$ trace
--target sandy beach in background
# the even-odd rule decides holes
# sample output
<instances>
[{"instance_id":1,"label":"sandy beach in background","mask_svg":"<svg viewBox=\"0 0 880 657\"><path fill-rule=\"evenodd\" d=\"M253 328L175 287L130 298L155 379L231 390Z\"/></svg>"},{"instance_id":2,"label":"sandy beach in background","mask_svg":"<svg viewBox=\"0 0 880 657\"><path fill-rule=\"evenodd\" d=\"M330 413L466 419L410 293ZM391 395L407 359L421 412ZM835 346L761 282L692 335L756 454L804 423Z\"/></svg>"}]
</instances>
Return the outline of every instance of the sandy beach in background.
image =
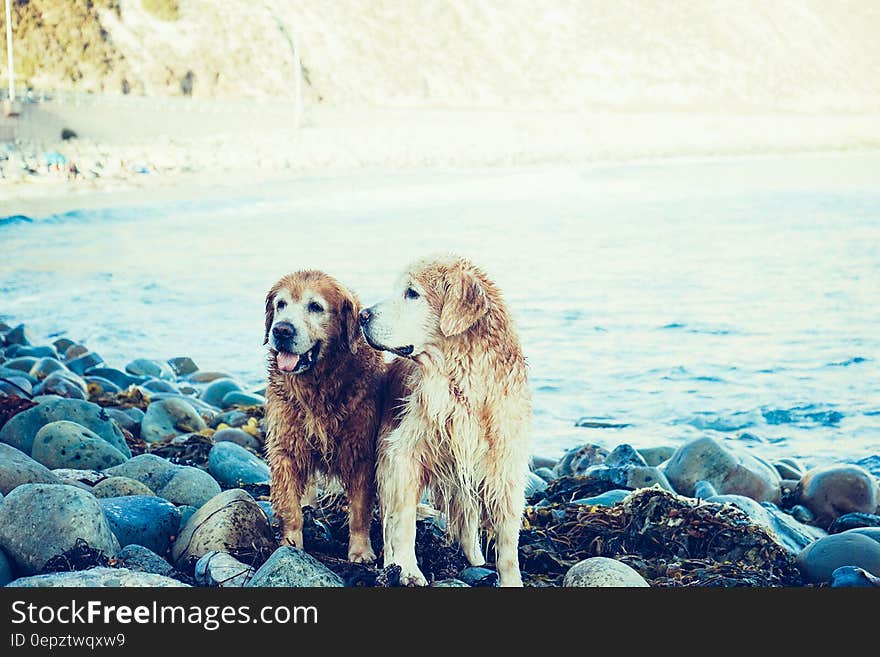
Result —
<instances>
[{"instance_id":1,"label":"sandy beach in background","mask_svg":"<svg viewBox=\"0 0 880 657\"><path fill-rule=\"evenodd\" d=\"M207 102L182 99L97 98L76 104L55 102L25 105L15 127L21 139L7 149L7 159L0 162L0 214L38 216L87 207L104 207L200 197L240 196L255 185L313 176L338 176L376 172L497 170L539 166L577 166L621 162L800 154L869 152L880 150L880 114L811 114L583 113L566 111L415 109L325 109L308 111L297 128L292 108L279 104ZM60 154L79 171L75 178L46 165L46 157ZM59 139L62 127L73 127L79 137L65 142Z\"/></svg>"}]
</instances>

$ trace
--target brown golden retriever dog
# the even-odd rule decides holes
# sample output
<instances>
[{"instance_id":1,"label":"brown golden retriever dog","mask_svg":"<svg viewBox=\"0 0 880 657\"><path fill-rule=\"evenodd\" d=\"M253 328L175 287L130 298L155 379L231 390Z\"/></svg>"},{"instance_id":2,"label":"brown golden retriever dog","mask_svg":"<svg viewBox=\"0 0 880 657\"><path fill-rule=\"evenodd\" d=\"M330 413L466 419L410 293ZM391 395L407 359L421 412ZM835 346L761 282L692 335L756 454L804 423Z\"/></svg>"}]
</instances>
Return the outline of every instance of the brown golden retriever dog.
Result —
<instances>
[{"instance_id":1,"label":"brown golden retriever dog","mask_svg":"<svg viewBox=\"0 0 880 657\"><path fill-rule=\"evenodd\" d=\"M284 277L273 286L266 297L264 342L269 346L268 385L266 395L267 452L271 473L271 502L282 524L284 541L303 548L303 520L301 508L304 496L313 489L316 475L336 478L342 483L349 500L349 561L370 562L375 560L369 534L375 491L375 445L381 413L384 364L381 354L364 346L358 327L359 302L355 296L333 278L320 271L298 271Z\"/></svg>"},{"instance_id":2,"label":"brown golden retriever dog","mask_svg":"<svg viewBox=\"0 0 880 657\"><path fill-rule=\"evenodd\" d=\"M501 586L522 586L518 560L518 540L528 472L531 408L525 360L514 328L498 287L467 259L452 256L418 261L398 280L393 297L360 312L363 334L372 347L400 355L389 367L389 398L401 399L396 415L386 409L378 447L377 482L383 521L385 567L395 563L401 567L401 583L419 585L427 583L417 564L414 546L417 508L422 490L428 489L437 507L445 514L449 531L458 540L471 565L484 564L479 531L484 528L494 535L499 579Z\"/></svg>"}]
</instances>

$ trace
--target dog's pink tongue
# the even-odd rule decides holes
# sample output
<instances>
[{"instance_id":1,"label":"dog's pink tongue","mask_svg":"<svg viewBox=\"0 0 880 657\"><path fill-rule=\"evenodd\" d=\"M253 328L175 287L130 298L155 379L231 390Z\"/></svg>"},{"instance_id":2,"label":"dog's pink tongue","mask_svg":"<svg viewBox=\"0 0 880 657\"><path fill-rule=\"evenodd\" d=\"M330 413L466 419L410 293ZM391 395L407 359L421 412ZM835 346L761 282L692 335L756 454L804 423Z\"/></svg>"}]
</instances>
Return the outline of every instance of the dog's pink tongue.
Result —
<instances>
[{"instance_id":1,"label":"dog's pink tongue","mask_svg":"<svg viewBox=\"0 0 880 657\"><path fill-rule=\"evenodd\" d=\"M284 352L277 352L276 361L278 367L281 371L290 372L295 369L299 361L300 355Z\"/></svg>"}]
</instances>

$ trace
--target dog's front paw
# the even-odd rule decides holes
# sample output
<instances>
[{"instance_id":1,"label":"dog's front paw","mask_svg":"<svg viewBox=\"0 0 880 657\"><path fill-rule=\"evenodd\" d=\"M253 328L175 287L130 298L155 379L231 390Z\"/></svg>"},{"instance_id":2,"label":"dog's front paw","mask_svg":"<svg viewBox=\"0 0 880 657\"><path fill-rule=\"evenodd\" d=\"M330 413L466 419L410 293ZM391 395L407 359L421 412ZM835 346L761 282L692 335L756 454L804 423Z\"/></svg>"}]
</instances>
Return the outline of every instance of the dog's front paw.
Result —
<instances>
[{"instance_id":1,"label":"dog's front paw","mask_svg":"<svg viewBox=\"0 0 880 657\"><path fill-rule=\"evenodd\" d=\"M367 564L372 563L376 560L376 556L370 545L366 546L350 547L348 557L349 561L353 563L362 563Z\"/></svg>"},{"instance_id":2,"label":"dog's front paw","mask_svg":"<svg viewBox=\"0 0 880 657\"><path fill-rule=\"evenodd\" d=\"M285 530L281 542L282 545L288 545L302 549L304 545L302 529L298 531L292 530Z\"/></svg>"},{"instance_id":3,"label":"dog's front paw","mask_svg":"<svg viewBox=\"0 0 880 657\"><path fill-rule=\"evenodd\" d=\"M409 568L402 566L399 581L400 586L427 586L427 581L426 579L418 567L414 566Z\"/></svg>"}]
</instances>

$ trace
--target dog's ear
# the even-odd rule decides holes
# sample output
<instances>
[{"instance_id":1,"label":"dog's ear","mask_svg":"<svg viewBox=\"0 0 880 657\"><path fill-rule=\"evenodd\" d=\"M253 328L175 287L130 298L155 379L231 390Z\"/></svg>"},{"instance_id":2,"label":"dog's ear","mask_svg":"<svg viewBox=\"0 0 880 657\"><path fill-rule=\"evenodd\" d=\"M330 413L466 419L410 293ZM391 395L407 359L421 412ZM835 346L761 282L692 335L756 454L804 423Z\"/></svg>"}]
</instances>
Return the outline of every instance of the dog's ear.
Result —
<instances>
[{"instance_id":1,"label":"dog's ear","mask_svg":"<svg viewBox=\"0 0 880 657\"><path fill-rule=\"evenodd\" d=\"M266 295L265 306L265 331L263 345L268 344L269 334L274 318L274 298L275 292L274 288Z\"/></svg>"},{"instance_id":2,"label":"dog's ear","mask_svg":"<svg viewBox=\"0 0 880 657\"><path fill-rule=\"evenodd\" d=\"M484 316L489 311L489 301L485 291L474 271L462 266L453 269L450 273L449 284L443 300L440 316L440 328L444 336L449 337L465 332Z\"/></svg>"},{"instance_id":3,"label":"dog's ear","mask_svg":"<svg viewBox=\"0 0 880 657\"><path fill-rule=\"evenodd\" d=\"M360 310L360 304L356 299L349 295L345 295L340 313L340 334L342 339L352 354L356 353L360 344L361 335L358 318Z\"/></svg>"}]
</instances>

